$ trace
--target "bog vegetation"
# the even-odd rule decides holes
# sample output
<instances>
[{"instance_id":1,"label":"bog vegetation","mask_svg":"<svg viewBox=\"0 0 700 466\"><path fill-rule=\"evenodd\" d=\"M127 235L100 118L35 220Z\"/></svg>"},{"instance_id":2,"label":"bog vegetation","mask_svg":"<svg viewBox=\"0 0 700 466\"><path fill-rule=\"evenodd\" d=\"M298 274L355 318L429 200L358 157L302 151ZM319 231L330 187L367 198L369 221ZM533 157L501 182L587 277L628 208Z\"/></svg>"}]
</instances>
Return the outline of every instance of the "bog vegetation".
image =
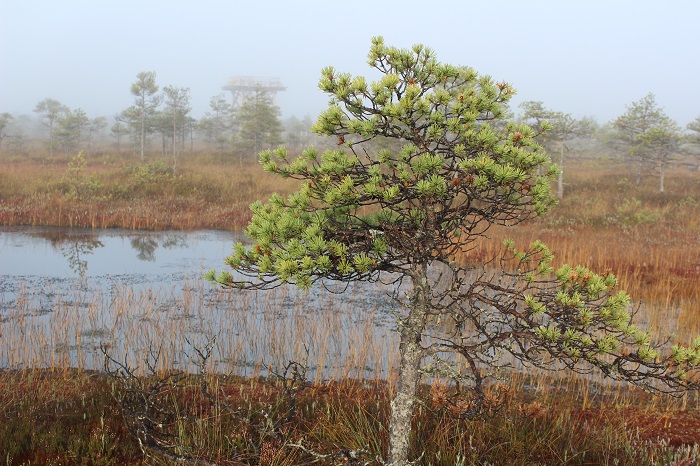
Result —
<instances>
[{"instance_id":1,"label":"bog vegetation","mask_svg":"<svg viewBox=\"0 0 700 466\"><path fill-rule=\"evenodd\" d=\"M700 420L697 396L689 394L680 398L652 397L639 390L603 383L602 379L515 373L502 382L509 403L486 420L460 420L450 415L439 381L422 387L421 404L414 420L416 444L425 447L425 464L512 464L692 464L696 459ZM523 245L539 237L558 253L555 263L586 263L591 269L614 273L639 306L638 317L657 333L675 332L684 341L700 333L700 249L700 178L683 167L670 168L663 196L652 181L636 185L625 160L613 160L603 151L588 150L577 153L567 173L567 193L549 215L509 230L507 235ZM3 156L0 217L4 225L60 225L137 228L228 228L236 217L242 226L247 220L246 205L275 191L291 192L294 186L275 183L253 163L239 169L238 160L202 154L184 159L176 176L156 156L142 164L138 158L109 155L86 159L78 172L63 158ZM147 464L123 420L124 411L111 395L117 387L101 374L69 367L60 350L36 354L43 342L13 338L31 326L37 310L27 304L2 311L3 354L17 370L3 372L0 382L3 418L0 446L6 464ZM293 317L304 329L274 323L275 308L269 308L268 327L244 329L248 337L223 346L221 353L237 354L243 345L260 344L260 356L274 346L265 340L295 341L297 331L315 338L317 359L306 360L310 366L324 366L342 334L355 343L348 367L337 367L330 380L315 377L297 400L296 417L285 427L319 451L338 452L337 444L378 453L385 451L388 408L394 371L381 381L355 368L384 358L396 362L393 342L372 341L372 319L351 330L332 310L343 306L340 300L327 303L318 319L306 319L301 304ZM162 395L171 409L184 413L205 414L198 422L187 416L167 428L192 455L202 454L220 464L297 464L314 458L283 446L274 434L262 437L236 417L218 412L199 390L201 379L188 376ZM174 313L161 313L154 326L146 330L141 319L151 306L146 297L124 290L116 300L127 329L113 329L131 336L122 344L138 346L147 353L149 340L173 341L172 352L163 351L159 370L173 370L187 347L188 324ZM248 417L273 404L285 417L285 390L273 379L250 377L244 379L209 375L210 391L218 393L228 405L243 406ZM85 345L82 367L99 365L100 356L86 336L71 335L69 329L84 319L84 312L67 308L54 310L53 328L66 339L66 346ZM492 238L459 259L476 262L493 255L505 233L493 230ZM178 305L205 317L209 309L196 307L203 290L197 287ZM245 321L245 300L222 296L231 308L232 321ZM107 201L118 189L130 190L129 201ZM70 189L86 184L94 186L76 199ZM88 307L96 318L105 310L98 301ZM296 353L303 360L303 346Z\"/></svg>"},{"instance_id":2,"label":"bog vegetation","mask_svg":"<svg viewBox=\"0 0 700 466\"><path fill-rule=\"evenodd\" d=\"M272 299L257 323L249 323L250 296L219 290L213 299L204 283L189 288L182 301L154 314L153 297L121 289L108 306L87 296L87 306L67 303L51 312L51 341L36 340L41 317L28 299L2 309L0 359L8 363L0 378L0 449L5 464L246 464L375 464L388 450L390 401L395 397L398 361L397 337L376 332L372 314L353 321L341 298L320 303L313 320L306 305L299 301L288 319L281 319ZM483 387L481 416L470 416L445 379L435 375L418 386L409 456L422 464L695 464L699 459L700 401L693 391L678 398L652 397L641 390L607 381L600 375L549 374L535 370L500 372L498 380ZM552 265L583 264L595 271L614 274L632 297L638 320L657 335L675 334L676 341L688 344L700 331L700 177L684 165L664 162L663 193L648 171L652 145L641 146L628 153L575 138L567 142L565 180L563 197L547 216L506 228L495 225L468 250L454 255L459 264L478 264L497 256L503 236L525 246L540 238L557 254ZM0 224L5 225L55 225L71 227L153 229L242 228L250 221L249 204L277 192L286 197L298 186L263 173L259 165L212 151L199 153L181 154L175 167L171 158L112 152L101 154L3 154L0 175ZM108 350L106 372L97 370L104 356L94 345L95 330L120 336ZM243 371L233 360L249 346L257 347L259 358ZM175 312L184 309L198 320L201 332L193 336L191 322ZM212 340L226 324L237 338ZM221 308L227 310L227 322L210 318ZM106 312L120 316L114 323L100 321ZM65 347L80 355L76 361L65 357ZM98 323L82 332L73 331L85 322ZM363 369L384 364L387 370L369 372ZM337 351L343 352L342 364L332 364ZM332 366L332 373L305 370ZM336 139L323 144L335 150ZM290 353L300 365L287 363Z\"/></svg>"}]
</instances>

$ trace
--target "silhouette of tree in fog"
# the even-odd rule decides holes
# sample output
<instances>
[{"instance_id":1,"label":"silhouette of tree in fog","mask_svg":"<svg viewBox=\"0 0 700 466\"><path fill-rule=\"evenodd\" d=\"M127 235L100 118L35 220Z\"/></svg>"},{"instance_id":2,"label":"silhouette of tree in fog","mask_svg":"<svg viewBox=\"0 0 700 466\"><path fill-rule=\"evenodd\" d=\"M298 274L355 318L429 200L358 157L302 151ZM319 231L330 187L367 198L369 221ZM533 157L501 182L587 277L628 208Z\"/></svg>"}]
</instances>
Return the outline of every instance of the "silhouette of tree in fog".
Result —
<instances>
[{"instance_id":1,"label":"silhouette of tree in fog","mask_svg":"<svg viewBox=\"0 0 700 466\"><path fill-rule=\"evenodd\" d=\"M38 103L35 108L34 112L41 114L43 124L49 128L49 147L50 155L53 156L54 142L54 133L55 125L60 115L67 110L67 107L56 100L47 98Z\"/></svg>"},{"instance_id":2,"label":"silhouette of tree in fog","mask_svg":"<svg viewBox=\"0 0 700 466\"><path fill-rule=\"evenodd\" d=\"M696 159L700 159L700 116L694 120L687 125L686 128L689 132L686 136L686 141L690 146L690 153L694 155Z\"/></svg>"},{"instance_id":3,"label":"silhouette of tree in fog","mask_svg":"<svg viewBox=\"0 0 700 466\"><path fill-rule=\"evenodd\" d=\"M115 120L114 124L110 127L110 132L112 136L115 140L116 148L117 152L121 152L122 148L122 139L132 133L131 132L127 124L124 123L121 113L115 116Z\"/></svg>"},{"instance_id":4,"label":"silhouette of tree in fog","mask_svg":"<svg viewBox=\"0 0 700 466\"><path fill-rule=\"evenodd\" d=\"M5 113L0 114L0 152L2 149L2 144L4 140L7 136L6 130L8 126L14 118L10 113L5 112Z\"/></svg>"},{"instance_id":5,"label":"silhouette of tree in fog","mask_svg":"<svg viewBox=\"0 0 700 466\"><path fill-rule=\"evenodd\" d=\"M93 143L95 139L107 126L107 119L104 117L98 117L91 119L88 125L87 144L87 154L90 155L92 148Z\"/></svg>"},{"instance_id":6,"label":"silhouette of tree in fog","mask_svg":"<svg viewBox=\"0 0 700 466\"><path fill-rule=\"evenodd\" d=\"M311 129L313 122L308 115L301 120L293 116L286 120L284 125L285 127L285 143L295 150L300 150L308 145L312 136Z\"/></svg>"},{"instance_id":7,"label":"silhouette of tree in fog","mask_svg":"<svg viewBox=\"0 0 700 466\"><path fill-rule=\"evenodd\" d=\"M267 148L271 148L281 143L283 128L279 119L280 111L278 107L273 104L270 95L262 90L258 90L245 100L238 111L236 121L239 127L238 136L238 146L248 154L253 154Z\"/></svg>"},{"instance_id":8,"label":"silhouette of tree in fog","mask_svg":"<svg viewBox=\"0 0 700 466\"><path fill-rule=\"evenodd\" d=\"M187 117L190 110L190 92L189 88L183 88L172 86L166 86L164 89L166 111L165 112L170 126L171 136L171 147L173 158L173 169L176 169L177 162L178 148L182 148L187 134Z\"/></svg>"},{"instance_id":9,"label":"silhouette of tree in fog","mask_svg":"<svg viewBox=\"0 0 700 466\"><path fill-rule=\"evenodd\" d=\"M524 122L536 127L540 126L546 122L549 126L548 131L539 137L538 141L551 153L557 152L559 156L557 161L559 170L557 178L557 197L561 199L564 195L564 153L570 150L569 143L575 139L590 136L595 129L591 121L586 119L576 120L569 114L551 110L545 107L541 101L526 101L519 106L523 111L522 117Z\"/></svg>"},{"instance_id":10,"label":"silhouette of tree in fog","mask_svg":"<svg viewBox=\"0 0 700 466\"><path fill-rule=\"evenodd\" d=\"M161 98L157 93L159 88L156 82L156 72L141 72L137 74L137 79L131 86L131 93L135 98L135 104L123 111L120 117L125 121L127 121L132 129L137 131L139 135L141 161L144 161L145 157L146 136L153 131L153 119L161 102Z\"/></svg>"},{"instance_id":11,"label":"silhouette of tree in fog","mask_svg":"<svg viewBox=\"0 0 700 466\"><path fill-rule=\"evenodd\" d=\"M68 108L58 116L55 132L55 136L60 142L61 147L65 150L67 159L72 152L77 152L80 148L83 137L90 124L90 120L84 111L80 108L73 110Z\"/></svg>"},{"instance_id":12,"label":"silhouette of tree in fog","mask_svg":"<svg viewBox=\"0 0 700 466\"><path fill-rule=\"evenodd\" d=\"M668 117L661 107L656 103L654 94L650 93L647 96L629 105L626 112L612 122L615 129L614 140L620 148L626 151L632 162L636 164L635 180L638 185L644 172L651 166L656 166L659 176L659 191L664 192L664 179L666 167L671 158L679 153L681 141L680 129L675 121Z\"/></svg>"},{"instance_id":13,"label":"silhouette of tree in fog","mask_svg":"<svg viewBox=\"0 0 700 466\"><path fill-rule=\"evenodd\" d=\"M224 94L220 94L210 99L210 110L200 120L197 127L204 137L207 146L214 147L219 150L225 150L227 143L231 143L233 126L234 112L232 106L226 99Z\"/></svg>"}]
</instances>

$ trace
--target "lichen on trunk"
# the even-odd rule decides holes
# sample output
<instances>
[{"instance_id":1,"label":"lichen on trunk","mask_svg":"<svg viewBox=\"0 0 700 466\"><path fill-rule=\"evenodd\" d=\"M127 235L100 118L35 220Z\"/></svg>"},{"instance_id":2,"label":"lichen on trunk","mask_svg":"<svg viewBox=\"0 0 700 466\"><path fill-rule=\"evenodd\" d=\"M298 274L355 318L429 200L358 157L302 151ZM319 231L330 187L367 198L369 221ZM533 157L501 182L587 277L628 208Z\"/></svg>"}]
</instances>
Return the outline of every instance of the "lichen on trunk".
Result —
<instances>
[{"instance_id":1,"label":"lichen on trunk","mask_svg":"<svg viewBox=\"0 0 700 466\"><path fill-rule=\"evenodd\" d=\"M408 457L410 444L411 422L413 415L417 389L420 379L420 367L424 352L421 342L429 307L429 287L427 282L425 265L416 267L411 275L413 287L410 297L409 314L398 322L400 338L399 349L400 357L395 395L391 403L391 413L389 427L389 452L386 464L393 466L404 466Z\"/></svg>"}]
</instances>

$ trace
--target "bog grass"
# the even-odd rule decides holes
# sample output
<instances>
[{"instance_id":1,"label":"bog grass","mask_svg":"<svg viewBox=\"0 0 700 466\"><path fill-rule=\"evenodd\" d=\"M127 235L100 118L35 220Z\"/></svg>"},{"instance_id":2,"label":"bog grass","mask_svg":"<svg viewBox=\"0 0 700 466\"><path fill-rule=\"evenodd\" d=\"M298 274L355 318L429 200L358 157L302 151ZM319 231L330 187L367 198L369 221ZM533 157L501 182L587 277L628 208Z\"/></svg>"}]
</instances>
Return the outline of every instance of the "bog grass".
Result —
<instances>
[{"instance_id":1,"label":"bog grass","mask_svg":"<svg viewBox=\"0 0 700 466\"><path fill-rule=\"evenodd\" d=\"M264 295L221 290L199 281L183 284L183 293L118 287L109 297L80 294L49 309L39 307L28 288L0 316L0 419L0 461L11 464L149 464L123 425L121 409L111 394L120 388L102 374L101 344L118 360L131 361L147 377L143 361L154 348L160 352L158 371L183 371L187 376L167 397L183 416L177 429L178 441L187 449L220 464L305 464L315 457L288 444L301 442L319 452L337 452L342 446L379 454L386 450L386 425L395 372L397 344L385 305L363 306L341 294L321 294L309 299L286 287ZM600 375L584 377L529 371L509 373L501 382L509 397L500 411L482 419L456 419L441 405L439 380L423 388L416 418L413 456L426 465L489 464L698 464L700 435L700 405L696 393L676 398L653 397L628 386L606 382ZM658 195L654 181L637 186L627 179L627 166L588 161L567 170L566 197L547 216L513 228L492 228L490 236L459 260L476 263L494 255L506 236L523 246L539 237L556 253L556 263L583 264L597 271L613 271L634 300L639 320L658 335L674 332L683 343L700 333L700 175L679 169L668 173L667 192ZM255 163L240 167L237 160L203 154L179 161L176 173L163 160L151 159L145 164L130 156L107 156L79 159L5 158L0 166L0 223L4 225L47 225L149 229L240 228L248 220L247 205L276 191L291 192L295 184L267 177ZM198 392L199 381L192 348L217 335L210 384L226 403L250 410L285 404L284 390L269 375L292 358L310 367L309 387L301 393L294 419L286 427L285 439L255 437L240 421L224 414ZM365 289L351 289L350 295L367 294Z\"/></svg>"},{"instance_id":2,"label":"bog grass","mask_svg":"<svg viewBox=\"0 0 700 466\"><path fill-rule=\"evenodd\" d=\"M175 172L169 159L154 157L142 163L136 156L118 155L87 156L77 154L67 160L63 156L52 159L6 158L0 162L0 225L48 225L91 228L117 228L153 230L214 228L223 229L242 228L249 218L249 205L253 200L268 197L272 192L290 190L293 183L281 182L262 172L255 162L240 166L238 161L222 155L211 156L203 154L179 161Z\"/></svg>"}]
</instances>

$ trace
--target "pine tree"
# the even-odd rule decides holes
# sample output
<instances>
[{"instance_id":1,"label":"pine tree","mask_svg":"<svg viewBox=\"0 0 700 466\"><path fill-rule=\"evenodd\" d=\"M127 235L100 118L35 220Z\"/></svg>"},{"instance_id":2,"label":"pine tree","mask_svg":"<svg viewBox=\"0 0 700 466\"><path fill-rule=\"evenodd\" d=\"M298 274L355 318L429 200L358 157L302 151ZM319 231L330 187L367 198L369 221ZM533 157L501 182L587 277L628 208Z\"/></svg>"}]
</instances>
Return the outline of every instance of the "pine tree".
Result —
<instances>
[{"instance_id":1,"label":"pine tree","mask_svg":"<svg viewBox=\"0 0 700 466\"><path fill-rule=\"evenodd\" d=\"M511 226L545 212L555 203L549 183L558 172L535 139L547 128L499 121L514 91L510 85L478 74L472 69L439 63L431 49L418 45L408 50L385 46L383 38L373 38L368 63L383 75L375 83L325 67L319 87L332 97L329 108L319 116L313 131L336 138L339 148L320 153L310 148L294 159L282 148L261 152L260 159L265 171L300 180L300 189L286 198L274 194L266 203L256 202L246 233L253 245L237 244L227 263L235 272L208 273L208 278L225 286L264 289L290 283L307 289L319 280L395 282L396 328L399 335L399 372L391 407L387 465L409 465L409 438L418 385L422 374L454 379L455 404L464 416L477 416L489 403L484 390L489 379L510 365L504 354L532 366L585 372L597 367L606 375L656 389L681 390L698 386L688 374L700 364L700 338L688 347L676 346L663 355L648 333L631 324L630 299L624 292L615 292L616 280L612 275L599 275L583 267L551 267L552 253L538 241L522 252L510 241L500 261L472 266L455 259L473 248L493 225ZM371 148L375 137L400 141L398 150Z\"/></svg>"},{"instance_id":2,"label":"pine tree","mask_svg":"<svg viewBox=\"0 0 700 466\"><path fill-rule=\"evenodd\" d=\"M270 95L262 90L257 90L250 97L246 99L238 110L236 121L239 128L238 135L238 146L248 153L257 153L261 150L274 147L282 142L283 127L279 119L280 111L272 102Z\"/></svg>"}]
</instances>

